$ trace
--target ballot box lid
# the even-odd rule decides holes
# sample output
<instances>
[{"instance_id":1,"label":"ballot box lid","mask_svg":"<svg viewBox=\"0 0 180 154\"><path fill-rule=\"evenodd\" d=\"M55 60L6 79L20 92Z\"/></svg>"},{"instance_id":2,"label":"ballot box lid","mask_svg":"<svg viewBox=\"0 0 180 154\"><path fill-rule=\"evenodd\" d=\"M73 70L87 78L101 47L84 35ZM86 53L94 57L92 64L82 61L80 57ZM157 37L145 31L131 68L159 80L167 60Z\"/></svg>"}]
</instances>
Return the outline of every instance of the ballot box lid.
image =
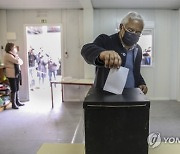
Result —
<instances>
[{"instance_id":1,"label":"ballot box lid","mask_svg":"<svg viewBox=\"0 0 180 154\"><path fill-rule=\"evenodd\" d=\"M122 94L118 95L102 90L92 87L89 91L85 98L83 105L84 108L91 107L108 107L125 106L141 106L143 105L150 106L150 102L147 98L139 88L126 88L124 89Z\"/></svg>"}]
</instances>

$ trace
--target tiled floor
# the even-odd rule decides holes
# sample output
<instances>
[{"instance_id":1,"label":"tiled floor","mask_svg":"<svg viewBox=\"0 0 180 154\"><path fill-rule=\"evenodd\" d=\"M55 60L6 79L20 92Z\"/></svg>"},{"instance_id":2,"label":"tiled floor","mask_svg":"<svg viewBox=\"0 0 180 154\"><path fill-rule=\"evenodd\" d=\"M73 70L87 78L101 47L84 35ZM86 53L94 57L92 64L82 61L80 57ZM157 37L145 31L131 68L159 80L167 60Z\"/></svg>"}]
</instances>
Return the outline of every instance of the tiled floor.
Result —
<instances>
[{"instance_id":1,"label":"tiled floor","mask_svg":"<svg viewBox=\"0 0 180 154\"><path fill-rule=\"evenodd\" d=\"M30 93L35 93L31 97L31 101L27 102L26 103L25 107L22 107L18 110L14 110L10 109L2 112L0 112L0 154L36 154L42 144L47 143L83 143L84 141L83 119L82 117L83 113L82 102L69 102L61 103L61 97L60 92L61 88L57 85L54 96L55 96L55 105L54 109L51 109L50 91L49 87L38 89ZM151 101L150 127L150 132L160 132L162 136L174 136L179 137L180 123L180 102L172 101Z\"/></svg>"}]
</instances>

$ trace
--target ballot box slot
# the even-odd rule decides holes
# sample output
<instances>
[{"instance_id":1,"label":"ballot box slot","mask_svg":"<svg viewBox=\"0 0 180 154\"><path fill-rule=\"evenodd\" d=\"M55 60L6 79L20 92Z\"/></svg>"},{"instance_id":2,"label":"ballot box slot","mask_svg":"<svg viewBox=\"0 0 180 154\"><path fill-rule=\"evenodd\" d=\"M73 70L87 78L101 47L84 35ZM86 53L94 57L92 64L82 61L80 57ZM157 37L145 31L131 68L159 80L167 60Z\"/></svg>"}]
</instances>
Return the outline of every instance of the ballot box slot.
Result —
<instances>
[{"instance_id":1,"label":"ballot box slot","mask_svg":"<svg viewBox=\"0 0 180 154\"><path fill-rule=\"evenodd\" d=\"M87 107L99 107L102 108L100 107L114 108L123 108L136 107L144 107L148 105L144 104L142 105L120 105L116 106L108 105L87 105Z\"/></svg>"}]
</instances>

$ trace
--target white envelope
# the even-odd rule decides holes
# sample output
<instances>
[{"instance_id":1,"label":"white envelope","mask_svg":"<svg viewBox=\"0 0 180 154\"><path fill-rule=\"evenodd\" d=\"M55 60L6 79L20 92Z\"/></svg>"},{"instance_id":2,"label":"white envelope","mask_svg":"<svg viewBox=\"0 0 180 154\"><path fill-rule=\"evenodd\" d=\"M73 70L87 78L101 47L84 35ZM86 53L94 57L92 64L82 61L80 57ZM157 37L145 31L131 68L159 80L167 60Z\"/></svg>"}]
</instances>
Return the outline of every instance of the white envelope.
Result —
<instances>
[{"instance_id":1,"label":"white envelope","mask_svg":"<svg viewBox=\"0 0 180 154\"><path fill-rule=\"evenodd\" d=\"M122 94L124 88L126 83L127 77L129 70L130 69L123 67L118 68L120 69L110 69L110 72L109 73L103 89L103 90L114 93L115 94Z\"/></svg>"}]
</instances>

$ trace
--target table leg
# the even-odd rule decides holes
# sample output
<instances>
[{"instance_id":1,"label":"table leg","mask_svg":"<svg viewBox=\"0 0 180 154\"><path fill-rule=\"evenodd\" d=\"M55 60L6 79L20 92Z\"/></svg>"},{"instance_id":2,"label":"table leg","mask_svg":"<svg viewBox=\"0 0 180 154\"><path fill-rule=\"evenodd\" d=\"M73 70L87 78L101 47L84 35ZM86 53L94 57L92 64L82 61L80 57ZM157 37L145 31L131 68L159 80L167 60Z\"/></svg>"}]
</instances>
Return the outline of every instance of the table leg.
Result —
<instances>
[{"instance_id":1,"label":"table leg","mask_svg":"<svg viewBox=\"0 0 180 154\"><path fill-rule=\"evenodd\" d=\"M64 97L63 94L64 96L63 88L63 84L61 84L62 94L62 102L64 102Z\"/></svg>"},{"instance_id":2,"label":"table leg","mask_svg":"<svg viewBox=\"0 0 180 154\"><path fill-rule=\"evenodd\" d=\"M53 94L53 84L54 83L50 82L51 94L52 107L53 109L54 105Z\"/></svg>"}]
</instances>

